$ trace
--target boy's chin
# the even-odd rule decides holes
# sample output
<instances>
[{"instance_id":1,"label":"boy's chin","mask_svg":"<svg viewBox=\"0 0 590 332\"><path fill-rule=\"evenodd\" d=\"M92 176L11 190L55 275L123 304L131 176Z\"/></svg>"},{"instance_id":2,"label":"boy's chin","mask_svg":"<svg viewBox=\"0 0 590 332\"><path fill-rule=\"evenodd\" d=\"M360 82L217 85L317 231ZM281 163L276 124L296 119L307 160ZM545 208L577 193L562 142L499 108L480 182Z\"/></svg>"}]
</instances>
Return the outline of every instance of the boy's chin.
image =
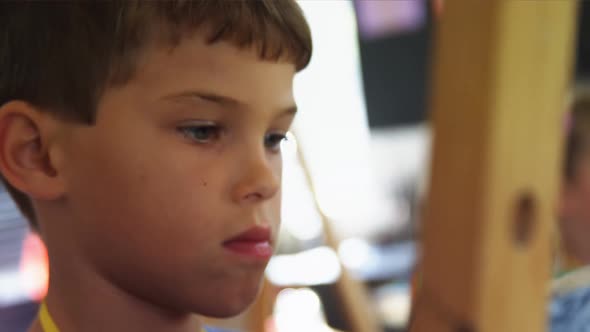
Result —
<instances>
[{"instance_id":1,"label":"boy's chin","mask_svg":"<svg viewBox=\"0 0 590 332\"><path fill-rule=\"evenodd\" d=\"M223 302L225 301L215 301L215 299L212 299L211 306L207 306L206 310L199 310L198 314L213 318L228 318L239 315L247 309L254 301L256 297L252 297L250 300L237 301L233 298L232 301Z\"/></svg>"},{"instance_id":2,"label":"boy's chin","mask_svg":"<svg viewBox=\"0 0 590 332\"><path fill-rule=\"evenodd\" d=\"M226 294L219 294L219 296L215 298L211 298L209 302L199 308L198 314L214 318L229 318L238 315L246 310L256 300L258 293L258 287L256 287L240 294L234 294L233 296L229 296Z\"/></svg>"}]
</instances>

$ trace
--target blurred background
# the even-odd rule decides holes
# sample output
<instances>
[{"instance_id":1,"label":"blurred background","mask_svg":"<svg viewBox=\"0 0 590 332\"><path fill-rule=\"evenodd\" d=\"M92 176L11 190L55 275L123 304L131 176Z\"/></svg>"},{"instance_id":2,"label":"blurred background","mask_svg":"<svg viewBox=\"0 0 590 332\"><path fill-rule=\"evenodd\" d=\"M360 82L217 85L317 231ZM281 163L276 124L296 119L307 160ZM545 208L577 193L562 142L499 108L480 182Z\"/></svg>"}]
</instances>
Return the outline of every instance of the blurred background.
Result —
<instances>
[{"instance_id":1,"label":"blurred background","mask_svg":"<svg viewBox=\"0 0 590 332\"><path fill-rule=\"evenodd\" d=\"M432 38L438 17L445 14L442 1L416 0L321 0L299 1L311 26L315 47L311 65L295 78L295 95L301 111L283 151L285 159L283 225L278 252L268 265L266 290L270 315L263 316L265 330L277 332L351 330L336 283L345 271L366 288L371 310L382 331L404 331L409 316L411 301L410 281L415 263L419 258L419 245L421 199L426 190L430 136L427 121ZM43 297L47 286L47 259L42 242L31 233L6 192L0 191L0 331L5 332L25 331L36 313L38 300ZM581 2L575 80L582 82L590 78L590 2ZM239 319L214 323L244 329L244 321ZM328 236L332 231L338 239L335 243Z\"/></svg>"}]
</instances>

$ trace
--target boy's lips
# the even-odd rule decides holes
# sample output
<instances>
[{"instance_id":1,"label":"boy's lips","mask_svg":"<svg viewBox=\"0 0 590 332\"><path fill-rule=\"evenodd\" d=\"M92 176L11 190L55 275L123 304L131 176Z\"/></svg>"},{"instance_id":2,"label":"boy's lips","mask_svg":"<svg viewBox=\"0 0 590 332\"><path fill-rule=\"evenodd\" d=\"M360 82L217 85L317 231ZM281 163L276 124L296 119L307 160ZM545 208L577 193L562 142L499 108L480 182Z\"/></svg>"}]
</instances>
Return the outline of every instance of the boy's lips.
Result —
<instances>
[{"instance_id":1,"label":"boy's lips","mask_svg":"<svg viewBox=\"0 0 590 332\"><path fill-rule=\"evenodd\" d=\"M223 245L228 250L241 256L261 261L268 261L272 255L273 251L272 242L272 230L268 227L254 226L232 238L224 242Z\"/></svg>"}]
</instances>

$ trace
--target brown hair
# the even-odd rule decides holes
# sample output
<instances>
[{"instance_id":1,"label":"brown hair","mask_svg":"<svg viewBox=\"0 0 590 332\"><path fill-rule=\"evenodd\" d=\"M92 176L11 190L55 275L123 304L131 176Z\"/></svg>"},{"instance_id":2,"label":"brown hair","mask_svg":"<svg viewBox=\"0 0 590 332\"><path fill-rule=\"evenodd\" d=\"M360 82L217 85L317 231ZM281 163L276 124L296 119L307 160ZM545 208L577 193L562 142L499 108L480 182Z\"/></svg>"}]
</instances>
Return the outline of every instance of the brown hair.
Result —
<instances>
[{"instance_id":1,"label":"brown hair","mask_svg":"<svg viewBox=\"0 0 590 332\"><path fill-rule=\"evenodd\" d=\"M568 130L565 147L564 177L566 181L575 181L576 173L580 160L584 153L590 146L590 93L579 87L576 92L566 124Z\"/></svg>"},{"instance_id":2,"label":"brown hair","mask_svg":"<svg viewBox=\"0 0 590 332\"><path fill-rule=\"evenodd\" d=\"M138 56L149 43L155 41L171 48L199 28L205 30L209 43L228 41L241 48L255 47L262 59L275 61L281 59L293 62L298 70L305 68L311 58L312 44L309 28L299 6L292 0L174 0L164 1L115 0L111 1L68 1L62 2L0 1L0 105L12 100L22 100L65 120L93 124L98 101L106 88L128 82L133 76ZM37 225L32 203L27 196L13 187L2 178L5 185L21 211L35 229Z\"/></svg>"}]
</instances>

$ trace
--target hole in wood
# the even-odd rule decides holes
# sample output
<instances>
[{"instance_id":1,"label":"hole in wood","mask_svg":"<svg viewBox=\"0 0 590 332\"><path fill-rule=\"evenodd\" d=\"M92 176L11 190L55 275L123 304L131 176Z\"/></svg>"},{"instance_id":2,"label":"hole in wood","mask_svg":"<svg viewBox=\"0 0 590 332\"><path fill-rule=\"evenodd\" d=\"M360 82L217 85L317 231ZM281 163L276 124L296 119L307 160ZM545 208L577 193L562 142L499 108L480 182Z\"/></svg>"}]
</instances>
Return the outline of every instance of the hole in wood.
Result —
<instances>
[{"instance_id":1,"label":"hole in wood","mask_svg":"<svg viewBox=\"0 0 590 332\"><path fill-rule=\"evenodd\" d=\"M471 323L461 323L463 324L455 328L454 332L476 332L475 328L474 328L469 324Z\"/></svg>"},{"instance_id":2,"label":"hole in wood","mask_svg":"<svg viewBox=\"0 0 590 332\"><path fill-rule=\"evenodd\" d=\"M515 210L514 231L514 240L516 245L520 247L526 247L530 242L537 220L537 204L534 195L530 192L524 192L517 198Z\"/></svg>"}]
</instances>

